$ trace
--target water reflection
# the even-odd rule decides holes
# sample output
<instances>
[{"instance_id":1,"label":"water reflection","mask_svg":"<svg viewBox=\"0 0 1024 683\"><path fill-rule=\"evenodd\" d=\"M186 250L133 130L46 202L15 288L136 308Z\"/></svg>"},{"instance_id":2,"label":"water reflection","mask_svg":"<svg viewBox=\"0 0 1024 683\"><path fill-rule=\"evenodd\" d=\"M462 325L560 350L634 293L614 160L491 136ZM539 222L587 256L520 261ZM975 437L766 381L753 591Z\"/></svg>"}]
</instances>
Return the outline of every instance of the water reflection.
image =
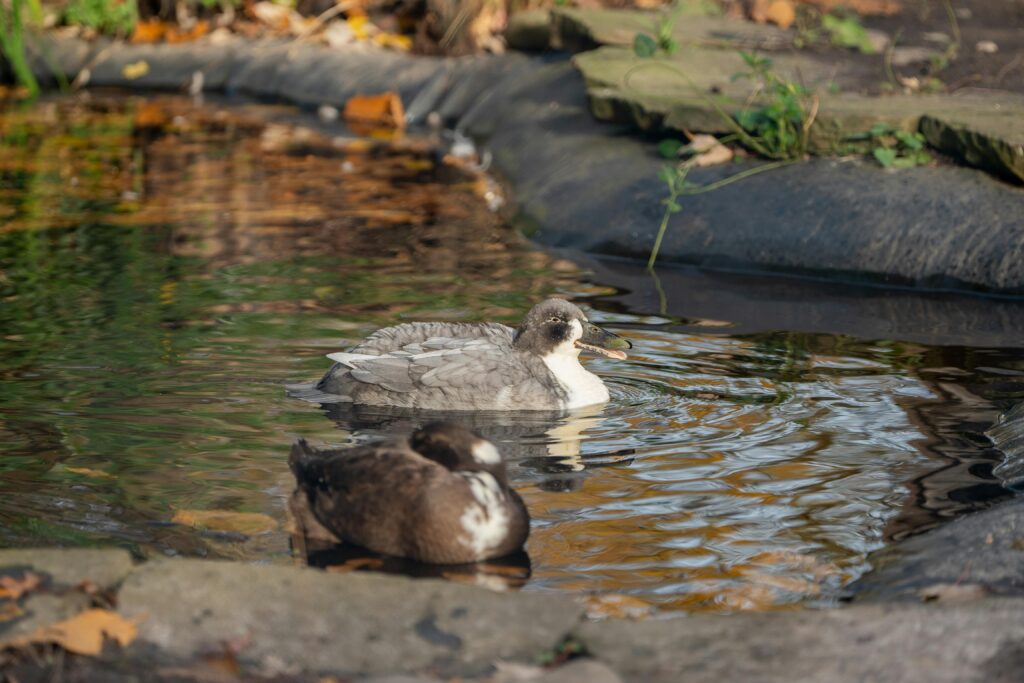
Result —
<instances>
[{"instance_id":1,"label":"water reflection","mask_svg":"<svg viewBox=\"0 0 1024 683\"><path fill-rule=\"evenodd\" d=\"M599 593L598 603L690 610L766 609L809 602L830 604L881 543L1004 495L990 468L1001 456L986 446L984 424L1024 392L1015 374L1024 371L1021 349L965 349L782 331L732 335L728 326L634 313L612 300L621 293L592 281L572 264L524 244L485 208L475 179L441 164L415 142L367 143L264 122L262 109L195 108L182 100L59 100L0 117L0 546L118 544L141 556L169 554L292 563L286 504L294 483L286 463L287 448L296 435L328 446L358 443L432 418L298 401L283 387L319 378L329 364L323 354L347 348L380 327L411 320L516 322L531 304L555 292L591 306L593 319L635 343L629 362L589 360L613 393L609 406L574 415L461 415L459 419L499 443L533 518L528 589ZM367 567L382 559L349 557L341 565Z\"/></svg>"}]
</instances>

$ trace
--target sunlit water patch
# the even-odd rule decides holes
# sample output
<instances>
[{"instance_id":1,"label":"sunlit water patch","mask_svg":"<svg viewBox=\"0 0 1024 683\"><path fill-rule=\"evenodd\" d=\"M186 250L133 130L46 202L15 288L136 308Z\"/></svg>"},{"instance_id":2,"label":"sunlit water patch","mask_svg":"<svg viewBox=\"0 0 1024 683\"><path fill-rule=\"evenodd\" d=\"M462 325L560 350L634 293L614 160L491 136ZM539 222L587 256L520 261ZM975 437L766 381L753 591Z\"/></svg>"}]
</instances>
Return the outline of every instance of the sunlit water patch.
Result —
<instances>
[{"instance_id":1,"label":"sunlit water patch","mask_svg":"<svg viewBox=\"0 0 1024 683\"><path fill-rule=\"evenodd\" d=\"M612 390L611 404L569 415L459 415L499 443L534 519L528 562L510 571L523 590L568 590L587 594L598 613L758 609L800 604L831 604L886 538L918 529L998 493L985 452L958 427L995 411L985 392L993 368L1020 368L1016 351L943 349L786 332L740 337L675 321L608 309L603 300L611 293L572 265L526 245L485 208L486 179L447 165L421 141L370 143L266 121L266 108L195 107L182 100L99 99L50 101L30 110L8 109L0 122L0 546L116 544L141 556L180 555L290 562L288 446L297 435L319 444L356 444L416 423L416 418L312 404L286 395L285 384L314 380L330 365L322 354L347 347L381 326L409 320L497 320L512 323L535 301L558 292L590 306L593 318L635 342L629 361L591 360Z\"/></svg>"}]
</instances>

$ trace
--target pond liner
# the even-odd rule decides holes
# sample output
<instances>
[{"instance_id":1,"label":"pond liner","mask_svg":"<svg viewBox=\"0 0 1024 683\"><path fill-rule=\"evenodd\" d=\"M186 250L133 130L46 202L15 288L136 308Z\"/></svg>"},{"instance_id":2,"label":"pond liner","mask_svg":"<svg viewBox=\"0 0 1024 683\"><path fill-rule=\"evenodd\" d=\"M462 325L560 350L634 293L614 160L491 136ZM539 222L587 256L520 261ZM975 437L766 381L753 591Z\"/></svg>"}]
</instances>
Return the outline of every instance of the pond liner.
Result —
<instances>
[{"instance_id":1,"label":"pond liner","mask_svg":"<svg viewBox=\"0 0 1024 683\"><path fill-rule=\"evenodd\" d=\"M350 52L288 41L201 43L174 45L85 44L76 39L62 38L46 44L50 59L72 78L87 68L89 85L148 90L199 87L203 90L289 101L312 109L322 104L341 106L351 95L396 90L421 120L430 108L493 155L493 168L512 188L517 209L535 228L529 236L539 244L644 261L650 252L661 217L664 188L656 176L663 163L650 140L642 140L627 129L597 122L590 115L584 83L572 65L559 56L530 57L519 54L457 58L418 57L388 52ZM865 160L819 158L754 176L708 193L681 197L682 211L671 218L658 262L765 273L804 274L840 281L908 286L923 290L972 291L1024 298L1024 191L976 170L945 165L888 172ZM760 162L744 162L692 171L690 180L701 185L720 180ZM41 78L53 77L40 54L32 62ZM147 63L146 73L124 67Z\"/></svg>"}]
</instances>

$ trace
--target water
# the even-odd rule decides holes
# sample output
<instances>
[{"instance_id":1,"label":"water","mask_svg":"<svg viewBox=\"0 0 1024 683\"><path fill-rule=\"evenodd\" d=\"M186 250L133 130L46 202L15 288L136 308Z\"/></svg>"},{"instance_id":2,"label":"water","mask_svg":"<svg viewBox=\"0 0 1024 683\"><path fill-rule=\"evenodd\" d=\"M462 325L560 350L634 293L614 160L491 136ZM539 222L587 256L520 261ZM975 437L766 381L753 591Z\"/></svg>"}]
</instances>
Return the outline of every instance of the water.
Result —
<instances>
[{"instance_id":1,"label":"water","mask_svg":"<svg viewBox=\"0 0 1024 683\"><path fill-rule=\"evenodd\" d=\"M300 434L316 444L357 444L409 423L406 418L324 407L287 396L284 385L318 378L329 365L323 354L347 347L381 326L409 320L496 320L514 323L533 302L556 292L591 308L592 319L634 341L630 360L593 359L589 365L606 379L613 397L610 405L560 418L533 415L475 416L473 424L499 442L534 519L527 570L508 571L525 590L568 590L584 594L597 614L759 609L835 604L844 585L867 569L866 555L886 542L1005 494L990 472L997 458L981 436L1002 399L1019 389L1004 382L1024 372L1024 355L1015 349L967 349L787 332L733 335L720 323L621 311L612 291L567 262L520 241L486 206L494 189L487 181L438 162L424 142L335 139L273 121L291 112L279 108L195 106L181 99L95 98L47 101L28 110L6 106L0 126L0 546L119 545L141 556L180 555L292 563L287 502L293 483L285 462L290 442Z\"/></svg>"}]
</instances>

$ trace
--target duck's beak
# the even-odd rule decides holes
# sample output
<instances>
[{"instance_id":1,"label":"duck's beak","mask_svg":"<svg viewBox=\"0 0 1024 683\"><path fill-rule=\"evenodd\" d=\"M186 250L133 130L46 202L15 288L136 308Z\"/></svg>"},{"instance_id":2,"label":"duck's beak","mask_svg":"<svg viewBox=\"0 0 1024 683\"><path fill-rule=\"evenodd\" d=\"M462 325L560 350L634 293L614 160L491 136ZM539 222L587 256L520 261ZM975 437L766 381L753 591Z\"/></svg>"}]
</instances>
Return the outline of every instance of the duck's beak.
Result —
<instances>
[{"instance_id":1,"label":"duck's beak","mask_svg":"<svg viewBox=\"0 0 1024 683\"><path fill-rule=\"evenodd\" d=\"M620 360L626 360L627 354L621 349L629 349L633 346L629 341L588 322L582 322L583 333L581 338L575 342L576 347Z\"/></svg>"}]
</instances>

